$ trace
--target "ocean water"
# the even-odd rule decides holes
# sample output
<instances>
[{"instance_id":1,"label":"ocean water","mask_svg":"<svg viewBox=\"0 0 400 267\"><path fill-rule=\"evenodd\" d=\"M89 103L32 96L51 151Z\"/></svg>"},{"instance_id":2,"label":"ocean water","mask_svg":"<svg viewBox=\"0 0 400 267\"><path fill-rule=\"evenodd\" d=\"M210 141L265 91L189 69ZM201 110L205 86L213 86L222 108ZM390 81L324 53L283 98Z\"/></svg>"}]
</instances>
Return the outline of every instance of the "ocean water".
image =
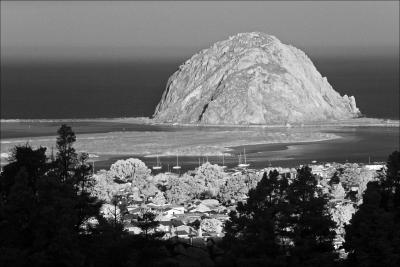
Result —
<instances>
[{"instance_id":1,"label":"ocean water","mask_svg":"<svg viewBox=\"0 0 400 267\"><path fill-rule=\"evenodd\" d=\"M42 63L16 64L2 63L1 80L1 119L44 119L67 118L98 118L151 116L164 90L167 80L184 60L165 62L108 62ZM364 115L370 117L399 119L399 65L398 58L380 58L311 58L318 70L325 76L335 89L342 94L354 95L358 105Z\"/></svg>"}]
</instances>

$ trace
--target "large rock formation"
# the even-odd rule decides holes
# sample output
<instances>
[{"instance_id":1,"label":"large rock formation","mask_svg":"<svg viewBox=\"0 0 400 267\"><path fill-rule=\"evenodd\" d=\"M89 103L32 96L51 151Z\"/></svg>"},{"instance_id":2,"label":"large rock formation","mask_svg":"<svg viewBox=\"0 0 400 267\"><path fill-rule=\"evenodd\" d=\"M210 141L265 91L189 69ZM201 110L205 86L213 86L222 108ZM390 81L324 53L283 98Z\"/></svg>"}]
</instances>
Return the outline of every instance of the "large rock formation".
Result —
<instances>
[{"instance_id":1,"label":"large rock formation","mask_svg":"<svg viewBox=\"0 0 400 267\"><path fill-rule=\"evenodd\" d=\"M184 63L169 79L161 100L154 113L154 120L161 122L185 123L220 124L279 124L312 122L353 118L360 115L360 111L356 106L354 97L340 96L316 69L310 59L300 50L292 46L283 44L276 37L261 33L241 33L226 40L215 43L212 47L202 50Z\"/></svg>"}]
</instances>

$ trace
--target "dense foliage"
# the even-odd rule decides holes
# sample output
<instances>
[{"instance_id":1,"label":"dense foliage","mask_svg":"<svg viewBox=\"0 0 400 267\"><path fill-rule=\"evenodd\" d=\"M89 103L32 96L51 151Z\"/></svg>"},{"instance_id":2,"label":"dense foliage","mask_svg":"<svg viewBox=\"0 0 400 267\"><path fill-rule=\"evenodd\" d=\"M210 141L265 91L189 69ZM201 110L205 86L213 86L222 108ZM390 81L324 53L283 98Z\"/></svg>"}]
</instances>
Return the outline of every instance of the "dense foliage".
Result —
<instances>
[{"instance_id":1,"label":"dense foliage","mask_svg":"<svg viewBox=\"0 0 400 267\"><path fill-rule=\"evenodd\" d=\"M367 267L384 266L400 266L400 153L396 151L389 156L385 172L382 173L380 181L374 181L369 183L363 197L363 203L355 214L346 228L345 245L345 249L349 252L348 259L349 266L363 266Z\"/></svg>"},{"instance_id":2,"label":"dense foliage","mask_svg":"<svg viewBox=\"0 0 400 267\"><path fill-rule=\"evenodd\" d=\"M113 206L102 206L103 202L91 195L93 184L92 171L85 154L78 155L73 147L76 138L71 128L63 124L58 131L57 145L58 151L55 158L48 159L45 153L46 149L42 147L34 149L28 145L15 147L9 164L5 166L0 178L0 266L74 266L129 266L146 265L157 259L157 253L148 259L146 247L159 246L159 241L143 239L139 236L130 236L124 230L119 220L110 220L103 217L103 213L110 212L117 216L117 209Z\"/></svg>"},{"instance_id":3,"label":"dense foliage","mask_svg":"<svg viewBox=\"0 0 400 267\"><path fill-rule=\"evenodd\" d=\"M265 174L255 189L250 190L247 202L238 204L237 211L231 213L230 220L226 224L226 235L224 240L228 250L234 255L237 265L242 266L326 266L334 261L337 257L334 251L332 243L335 234L333 230L335 225L330 216L327 209L328 198L318 191L316 178L312 175L308 166L298 170L298 176L291 183L276 171Z\"/></svg>"}]
</instances>

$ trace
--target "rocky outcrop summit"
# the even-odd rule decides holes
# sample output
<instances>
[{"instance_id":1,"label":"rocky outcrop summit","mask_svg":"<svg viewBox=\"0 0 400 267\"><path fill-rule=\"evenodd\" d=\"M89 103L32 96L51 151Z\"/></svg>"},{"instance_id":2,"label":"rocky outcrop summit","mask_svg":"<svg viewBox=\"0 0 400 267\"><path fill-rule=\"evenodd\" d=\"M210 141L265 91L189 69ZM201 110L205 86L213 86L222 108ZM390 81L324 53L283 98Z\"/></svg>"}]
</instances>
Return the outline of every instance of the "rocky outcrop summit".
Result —
<instances>
[{"instance_id":1,"label":"rocky outcrop summit","mask_svg":"<svg viewBox=\"0 0 400 267\"><path fill-rule=\"evenodd\" d=\"M276 124L301 123L347 119L360 116L360 112L356 105L354 97L342 96L332 88L325 77L322 77L306 54L295 47L281 43L276 37L257 32L241 33L222 41L216 43L209 48L201 51L190 58L169 78L166 88L153 116L157 122L205 124Z\"/></svg>"}]
</instances>

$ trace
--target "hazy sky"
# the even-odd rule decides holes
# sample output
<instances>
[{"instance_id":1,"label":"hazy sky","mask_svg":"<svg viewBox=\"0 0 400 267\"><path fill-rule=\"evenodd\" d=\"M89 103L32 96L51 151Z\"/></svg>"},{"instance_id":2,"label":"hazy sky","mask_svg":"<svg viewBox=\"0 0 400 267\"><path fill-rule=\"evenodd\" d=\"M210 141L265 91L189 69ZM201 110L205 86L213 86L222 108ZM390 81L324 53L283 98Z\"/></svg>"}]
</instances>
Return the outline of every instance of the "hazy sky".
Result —
<instances>
[{"instance_id":1,"label":"hazy sky","mask_svg":"<svg viewBox=\"0 0 400 267\"><path fill-rule=\"evenodd\" d=\"M140 58L155 59L176 57L187 58L197 51L238 32L259 31L275 35L283 42L292 44L314 55L328 54L346 56L354 53L363 54L385 54L390 56L398 54L399 40L399 1L382 1L372 2L346 2L342 1L332 2L301 1L287 2L213 2L209 1L195 2L175 2L169 1L157 2L65 1L54 2L48 1L1 1L1 51L3 60L94 59L136 59Z\"/></svg>"}]
</instances>

